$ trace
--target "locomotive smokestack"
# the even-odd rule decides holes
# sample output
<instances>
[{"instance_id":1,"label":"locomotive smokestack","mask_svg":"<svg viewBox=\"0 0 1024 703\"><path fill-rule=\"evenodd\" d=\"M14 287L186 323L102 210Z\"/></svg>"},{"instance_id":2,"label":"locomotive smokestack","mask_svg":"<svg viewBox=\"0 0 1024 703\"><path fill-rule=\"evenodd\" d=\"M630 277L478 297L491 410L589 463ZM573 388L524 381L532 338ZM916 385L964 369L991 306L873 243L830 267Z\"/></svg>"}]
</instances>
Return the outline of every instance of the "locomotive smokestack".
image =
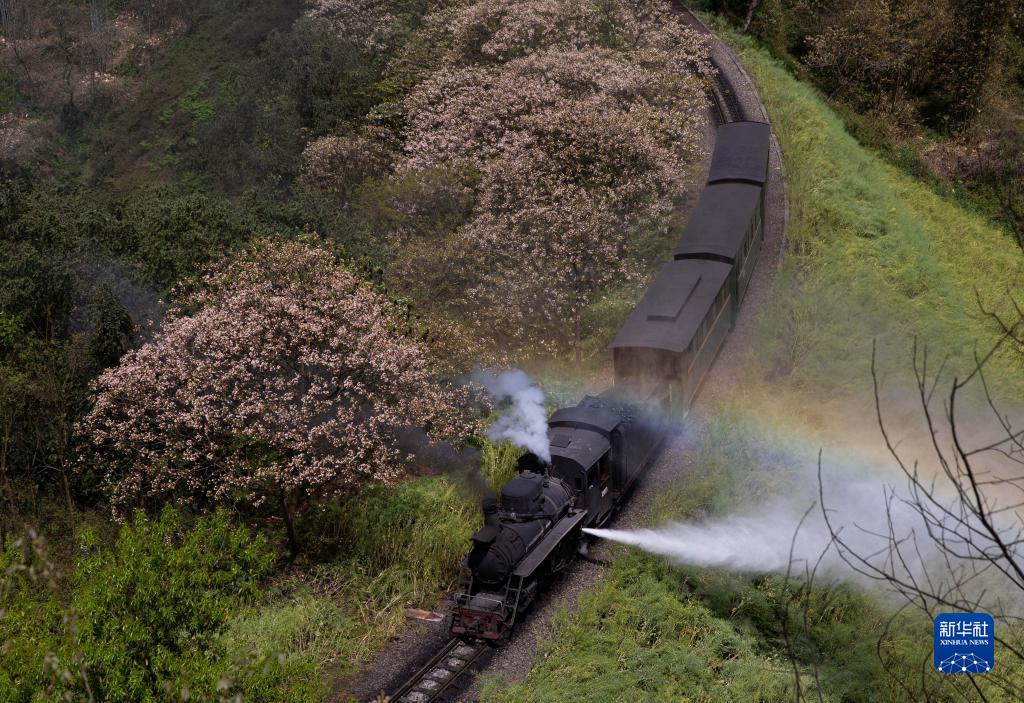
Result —
<instances>
[{"instance_id":1,"label":"locomotive smokestack","mask_svg":"<svg viewBox=\"0 0 1024 703\"><path fill-rule=\"evenodd\" d=\"M484 522L486 526L497 526L499 522L498 515L498 506L496 498L492 496L487 496L482 501L482 509L484 517Z\"/></svg>"}]
</instances>

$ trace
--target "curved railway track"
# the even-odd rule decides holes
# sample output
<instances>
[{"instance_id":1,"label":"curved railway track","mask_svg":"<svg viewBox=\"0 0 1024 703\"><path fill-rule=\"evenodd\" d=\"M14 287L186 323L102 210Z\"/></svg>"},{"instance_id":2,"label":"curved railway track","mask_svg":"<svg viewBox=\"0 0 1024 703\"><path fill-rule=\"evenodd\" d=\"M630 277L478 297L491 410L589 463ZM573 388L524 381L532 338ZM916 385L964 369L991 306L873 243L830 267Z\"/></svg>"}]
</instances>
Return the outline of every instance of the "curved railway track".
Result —
<instances>
[{"instance_id":1,"label":"curved railway track","mask_svg":"<svg viewBox=\"0 0 1024 703\"><path fill-rule=\"evenodd\" d=\"M389 696L383 700L393 703L435 703L448 700L460 693L467 675L472 673L485 653L494 649L494 645L485 641L454 638L443 645L433 657ZM714 71L711 76L703 76L707 81L709 97L713 106L712 115L717 125L744 120L768 120L763 108L754 116L744 107L743 100L730 79L730 75L739 72L741 79L747 76L733 56L735 66L723 67L721 61L729 59L711 55L710 62ZM714 37L713 33L689 8L673 0L670 7L679 20L705 36Z\"/></svg>"},{"instance_id":2,"label":"curved railway track","mask_svg":"<svg viewBox=\"0 0 1024 703\"><path fill-rule=\"evenodd\" d=\"M734 87L716 58L711 56L710 61L715 73L710 77L702 75L703 78L708 79L710 97L714 105L718 124L749 119L745 111ZM712 37L713 33L699 18L693 11L678 2L670 2L671 9L681 22L707 37Z\"/></svg>"}]
</instances>

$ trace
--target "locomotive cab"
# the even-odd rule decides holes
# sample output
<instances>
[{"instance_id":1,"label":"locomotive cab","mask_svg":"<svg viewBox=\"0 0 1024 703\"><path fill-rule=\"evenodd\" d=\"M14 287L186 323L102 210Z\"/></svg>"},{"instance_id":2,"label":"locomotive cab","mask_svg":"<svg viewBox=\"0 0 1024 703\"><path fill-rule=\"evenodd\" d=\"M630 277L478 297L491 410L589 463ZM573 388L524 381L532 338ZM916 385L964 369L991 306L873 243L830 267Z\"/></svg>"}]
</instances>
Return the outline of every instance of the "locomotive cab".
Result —
<instances>
[{"instance_id":1,"label":"locomotive cab","mask_svg":"<svg viewBox=\"0 0 1024 703\"><path fill-rule=\"evenodd\" d=\"M577 495L577 505L586 509L588 513L587 525L597 525L605 522L613 511L615 494L612 489L612 448L608 438L599 433L584 429L562 430L554 428L551 435L552 468L551 473L573 488Z\"/></svg>"}]
</instances>

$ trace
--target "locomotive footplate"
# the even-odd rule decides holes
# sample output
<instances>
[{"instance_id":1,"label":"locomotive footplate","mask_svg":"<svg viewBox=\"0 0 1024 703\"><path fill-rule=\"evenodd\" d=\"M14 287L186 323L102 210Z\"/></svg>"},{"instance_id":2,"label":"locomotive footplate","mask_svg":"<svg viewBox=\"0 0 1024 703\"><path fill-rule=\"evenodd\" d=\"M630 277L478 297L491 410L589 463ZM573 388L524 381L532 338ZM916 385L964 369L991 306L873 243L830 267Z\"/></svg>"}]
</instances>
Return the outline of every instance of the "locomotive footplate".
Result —
<instances>
[{"instance_id":1,"label":"locomotive footplate","mask_svg":"<svg viewBox=\"0 0 1024 703\"><path fill-rule=\"evenodd\" d=\"M513 575L520 578L529 578L562 542L565 537L572 531L579 528L587 514L586 510L570 511L530 552L515 568Z\"/></svg>"}]
</instances>

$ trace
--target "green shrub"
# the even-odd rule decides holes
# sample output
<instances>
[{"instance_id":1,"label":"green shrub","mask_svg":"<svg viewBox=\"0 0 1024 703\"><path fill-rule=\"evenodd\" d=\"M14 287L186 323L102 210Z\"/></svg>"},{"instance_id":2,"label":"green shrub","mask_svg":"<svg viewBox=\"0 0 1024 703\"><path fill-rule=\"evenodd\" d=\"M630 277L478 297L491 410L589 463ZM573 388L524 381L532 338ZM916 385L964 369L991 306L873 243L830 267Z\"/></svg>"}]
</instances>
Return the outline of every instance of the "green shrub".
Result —
<instances>
[{"instance_id":1,"label":"green shrub","mask_svg":"<svg viewBox=\"0 0 1024 703\"><path fill-rule=\"evenodd\" d=\"M57 598L55 575L47 560L40 540L34 536L23 540L8 539L0 552L0 701L30 701L43 689L54 683L50 672L48 654L57 651L61 645L63 608Z\"/></svg>"},{"instance_id":2,"label":"green shrub","mask_svg":"<svg viewBox=\"0 0 1024 703\"><path fill-rule=\"evenodd\" d=\"M109 253L130 263L142 280L159 288L166 288L195 273L200 266L235 248L241 247L254 238L271 234L267 226L246 209L228 200L197 192L182 194L173 189L160 187L137 191L124 201L118 227L107 231L100 242Z\"/></svg>"},{"instance_id":3,"label":"green shrub","mask_svg":"<svg viewBox=\"0 0 1024 703\"><path fill-rule=\"evenodd\" d=\"M130 525L125 525L112 549L97 548L95 534L87 532L82 535L82 548L91 551L78 562L73 578L71 607L79 622L77 642L94 691L102 700L134 702L178 699L179 688L214 693L222 670L218 637L239 605L253 601L259 593L257 581L269 571L274 559L263 538L254 538L245 527L234 527L225 511L200 519L188 530L180 513L167 506L153 521L139 514Z\"/></svg>"},{"instance_id":4,"label":"green shrub","mask_svg":"<svg viewBox=\"0 0 1024 703\"><path fill-rule=\"evenodd\" d=\"M464 499L449 482L427 478L393 487L374 486L346 505L342 516L341 529L349 548L348 555L371 575L384 574L391 568L408 575L413 592L423 595L452 582L462 558L468 550L468 540L478 520L478 507Z\"/></svg>"}]
</instances>

